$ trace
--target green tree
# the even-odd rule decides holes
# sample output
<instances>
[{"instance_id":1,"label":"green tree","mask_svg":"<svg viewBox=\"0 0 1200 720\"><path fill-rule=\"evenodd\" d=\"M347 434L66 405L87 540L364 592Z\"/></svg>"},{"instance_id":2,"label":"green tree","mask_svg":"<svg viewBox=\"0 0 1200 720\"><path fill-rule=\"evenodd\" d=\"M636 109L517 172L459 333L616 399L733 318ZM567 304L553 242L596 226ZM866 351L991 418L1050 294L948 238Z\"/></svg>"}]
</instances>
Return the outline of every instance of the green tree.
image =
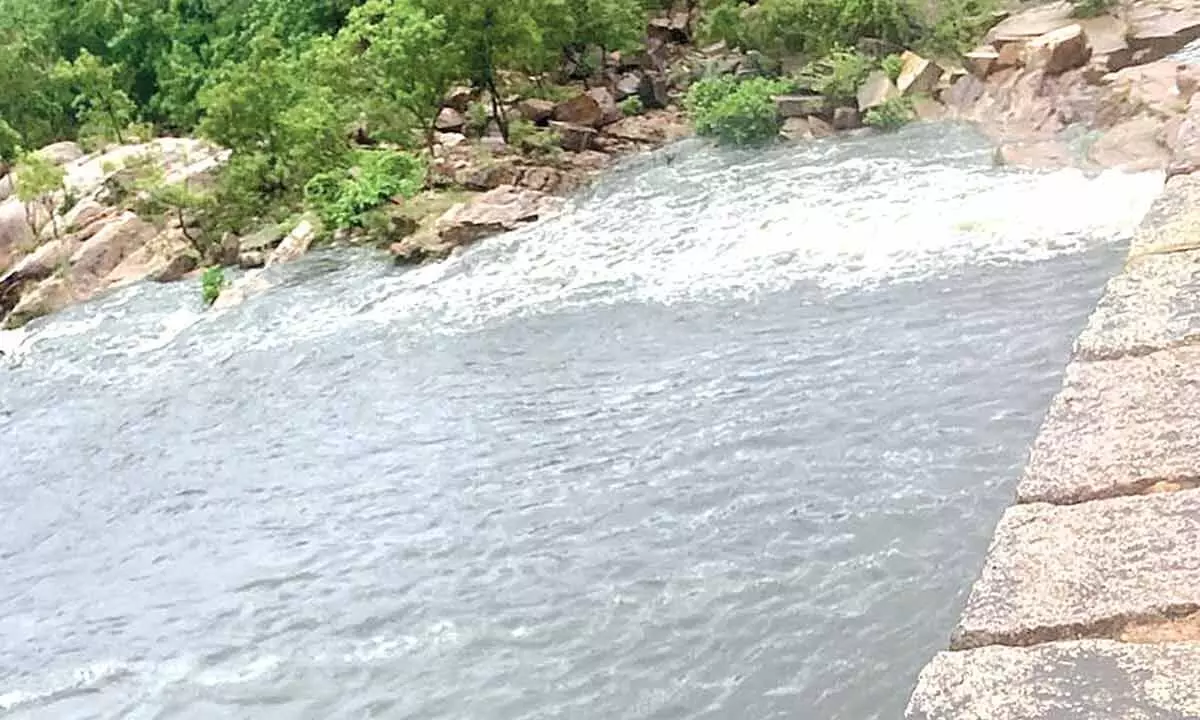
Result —
<instances>
[{"instance_id":1,"label":"green tree","mask_svg":"<svg viewBox=\"0 0 1200 720\"><path fill-rule=\"evenodd\" d=\"M114 65L107 65L84 48L73 62L60 61L55 69L56 76L71 88L74 95L72 103L82 132L107 137L113 137L119 142L124 143L123 130L133 119L136 108L126 91L122 87L119 79L122 67Z\"/></svg>"},{"instance_id":2,"label":"green tree","mask_svg":"<svg viewBox=\"0 0 1200 720\"><path fill-rule=\"evenodd\" d=\"M429 14L409 0L369 0L352 11L334 44L318 43L315 51L324 57L324 71L337 73L334 77L350 79L347 84L368 119L368 128L383 130L387 139L404 141L412 128L420 128L427 143L432 143L435 121L443 100L452 83L466 75L467 70L460 47L451 43L444 16Z\"/></svg>"},{"instance_id":3,"label":"green tree","mask_svg":"<svg viewBox=\"0 0 1200 720\"><path fill-rule=\"evenodd\" d=\"M58 239L59 233L56 209L58 191L64 190L65 171L46 158L35 152L25 154L18 162L14 171L15 185L15 194L24 205L26 221L33 235L36 236L40 226L38 221L39 211L47 216L52 225L54 237Z\"/></svg>"}]
</instances>

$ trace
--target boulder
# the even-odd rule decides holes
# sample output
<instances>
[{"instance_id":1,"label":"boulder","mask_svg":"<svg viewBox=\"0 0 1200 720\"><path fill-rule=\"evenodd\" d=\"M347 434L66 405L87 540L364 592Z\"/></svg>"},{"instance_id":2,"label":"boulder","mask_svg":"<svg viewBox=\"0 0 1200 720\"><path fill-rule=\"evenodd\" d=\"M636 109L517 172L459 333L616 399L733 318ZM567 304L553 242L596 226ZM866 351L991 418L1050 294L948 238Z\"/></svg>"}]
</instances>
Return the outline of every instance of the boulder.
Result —
<instances>
[{"instance_id":1,"label":"boulder","mask_svg":"<svg viewBox=\"0 0 1200 720\"><path fill-rule=\"evenodd\" d=\"M642 82L642 78L640 74L636 73L627 73L620 78L615 84L615 96L617 100L624 100L625 98L639 94Z\"/></svg>"},{"instance_id":2,"label":"boulder","mask_svg":"<svg viewBox=\"0 0 1200 720\"><path fill-rule=\"evenodd\" d=\"M995 44L997 55L994 64L993 69L1000 69L1020 66L1024 64L1027 51L1027 46L1026 41L1022 40L999 43Z\"/></svg>"},{"instance_id":3,"label":"boulder","mask_svg":"<svg viewBox=\"0 0 1200 720\"><path fill-rule=\"evenodd\" d=\"M1162 123L1157 119L1146 117L1138 117L1120 123L1105 132L1089 147L1088 158L1101 167L1122 169L1128 171L1165 170L1171 159L1171 154L1159 139Z\"/></svg>"},{"instance_id":4,"label":"boulder","mask_svg":"<svg viewBox=\"0 0 1200 720\"><path fill-rule=\"evenodd\" d=\"M637 143L660 144L674 141L689 136L691 132L691 127L687 120L676 113L657 111L652 111L642 115L627 117L605 128L604 133L609 136Z\"/></svg>"},{"instance_id":5,"label":"boulder","mask_svg":"<svg viewBox=\"0 0 1200 720\"><path fill-rule=\"evenodd\" d=\"M785 139L792 140L807 140L813 138L813 134L808 117L790 117L783 122L780 133Z\"/></svg>"},{"instance_id":6,"label":"boulder","mask_svg":"<svg viewBox=\"0 0 1200 720\"><path fill-rule=\"evenodd\" d=\"M436 130L443 133L460 133L465 126L466 122L464 116L456 110L450 107L443 107L436 118L435 125Z\"/></svg>"},{"instance_id":7,"label":"boulder","mask_svg":"<svg viewBox=\"0 0 1200 720\"><path fill-rule=\"evenodd\" d=\"M1000 54L991 46L983 46L964 54L964 64L967 70L974 76L980 79L986 78L996 64Z\"/></svg>"},{"instance_id":8,"label":"boulder","mask_svg":"<svg viewBox=\"0 0 1200 720\"><path fill-rule=\"evenodd\" d=\"M1042 35L1073 23L1074 5L1066 0L1060 0L1045 5L1035 6L1009 16L1000 22L987 33L988 42L999 43L1024 40Z\"/></svg>"},{"instance_id":9,"label":"boulder","mask_svg":"<svg viewBox=\"0 0 1200 720\"><path fill-rule=\"evenodd\" d=\"M174 282L199 267L201 258L191 241L177 229L168 229L158 234L128 256L102 280L101 287L120 286L148 279L158 282Z\"/></svg>"},{"instance_id":10,"label":"boulder","mask_svg":"<svg viewBox=\"0 0 1200 720\"><path fill-rule=\"evenodd\" d=\"M590 149L597 135L597 131L590 127L571 123L554 121L550 123L550 127L559 135L561 148L574 152L580 152Z\"/></svg>"},{"instance_id":11,"label":"boulder","mask_svg":"<svg viewBox=\"0 0 1200 720\"><path fill-rule=\"evenodd\" d=\"M460 169L455 175L456 183L470 190L481 191L491 190L502 185L510 185L515 183L519 173L513 161L493 161Z\"/></svg>"},{"instance_id":12,"label":"boulder","mask_svg":"<svg viewBox=\"0 0 1200 720\"><path fill-rule=\"evenodd\" d=\"M239 254L250 253L261 253L264 257L283 240L284 234L281 229L271 224L239 240Z\"/></svg>"},{"instance_id":13,"label":"boulder","mask_svg":"<svg viewBox=\"0 0 1200 720\"><path fill-rule=\"evenodd\" d=\"M639 98L646 109L659 109L666 108L670 102L667 82L659 75L647 73L642 76L641 85L638 91Z\"/></svg>"},{"instance_id":14,"label":"boulder","mask_svg":"<svg viewBox=\"0 0 1200 720\"><path fill-rule=\"evenodd\" d=\"M23 326L33 319L54 313L72 303L75 299L70 283L63 277L52 277L44 280L22 294L19 300L4 320L4 327L10 329Z\"/></svg>"},{"instance_id":15,"label":"boulder","mask_svg":"<svg viewBox=\"0 0 1200 720\"><path fill-rule=\"evenodd\" d=\"M440 241L453 247L471 243L485 237L516 228L523 224L537 220L557 206L554 198L538 191L510 186L503 186L478 196L468 203L460 203L438 218L435 224L437 235Z\"/></svg>"},{"instance_id":16,"label":"boulder","mask_svg":"<svg viewBox=\"0 0 1200 720\"><path fill-rule=\"evenodd\" d=\"M253 269L265 267L267 257L267 253L260 251L250 250L252 251L244 251L240 252L237 259L237 263L240 268L247 269Z\"/></svg>"},{"instance_id":17,"label":"boulder","mask_svg":"<svg viewBox=\"0 0 1200 720\"><path fill-rule=\"evenodd\" d=\"M48 145L36 151L36 155L58 166L64 166L74 162L83 157L84 153L80 146L77 143L69 141L63 141Z\"/></svg>"},{"instance_id":18,"label":"boulder","mask_svg":"<svg viewBox=\"0 0 1200 720\"><path fill-rule=\"evenodd\" d=\"M857 101L859 110L864 112L900 95L898 88L884 71L873 71L857 90Z\"/></svg>"},{"instance_id":19,"label":"boulder","mask_svg":"<svg viewBox=\"0 0 1200 720\"><path fill-rule=\"evenodd\" d=\"M539 166L527 168L521 175L520 184L524 187L546 193L551 193L557 190L562 180L562 173L554 168Z\"/></svg>"},{"instance_id":20,"label":"boulder","mask_svg":"<svg viewBox=\"0 0 1200 720\"><path fill-rule=\"evenodd\" d=\"M316 236L316 228L310 220L304 218L294 227L277 247L271 251L264 264L269 267L276 264L293 261L308 252Z\"/></svg>"},{"instance_id":21,"label":"boulder","mask_svg":"<svg viewBox=\"0 0 1200 720\"><path fill-rule=\"evenodd\" d=\"M27 221L25 205L16 198L11 198L0 204L0 271L7 268L34 240L34 234Z\"/></svg>"},{"instance_id":22,"label":"boulder","mask_svg":"<svg viewBox=\"0 0 1200 720\"><path fill-rule=\"evenodd\" d=\"M469 106L473 96L473 92L471 88L466 86L455 86L448 91L443 102L443 106L454 110L460 113L465 113Z\"/></svg>"},{"instance_id":23,"label":"boulder","mask_svg":"<svg viewBox=\"0 0 1200 720\"><path fill-rule=\"evenodd\" d=\"M131 212L125 212L106 224L94 235L77 248L69 259L72 284L80 289L93 289L127 257L144 245L157 234L157 229Z\"/></svg>"},{"instance_id":24,"label":"boulder","mask_svg":"<svg viewBox=\"0 0 1200 720\"><path fill-rule=\"evenodd\" d=\"M543 125L552 118L555 110L555 103L552 101L534 98L527 98L518 102L516 107L519 114L525 119L539 125Z\"/></svg>"},{"instance_id":25,"label":"boulder","mask_svg":"<svg viewBox=\"0 0 1200 720\"><path fill-rule=\"evenodd\" d=\"M4 174L0 179L0 203L11 197L15 190L13 180L13 175L11 171Z\"/></svg>"},{"instance_id":26,"label":"boulder","mask_svg":"<svg viewBox=\"0 0 1200 720\"><path fill-rule=\"evenodd\" d=\"M828 137L833 135L835 131L832 125L821 118L817 116L813 116L808 119L809 126L812 136L816 139Z\"/></svg>"},{"instance_id":27,"label":"boulder","mask_svg":"<svg viewBox=\"0 0 1200 720\"><path fill-rule=\"evenodd\" d=\"M552 117L554 121L592 128L599 126L602 121L604 113L599 103L591 95L583 94L559 103L553 109Z\"/></svg>"},{"instance_id":28,"label":"boulder","mask_svg":"<svg viewBox=\"0 0 1200 720\"><path fill-rule=\"evenodd\" d=\"M783 119L806 117L812 115L822 115L828 112L829 102L824 96L813 94L790 94L777 96L774 98L777 114Z\"/></svg>"},{"instance_id":29,"label":"boulder","mask_svg":"<svg viewBox=\"0 0 1200 720\"><path fill-rule=\"evenodd\" d=\"M943 72L942 68L936 63L910 51L902 53L902 68L896 82L897 88L901 94L910 94L932 93L937 86Z\"/></svg>"},{"instance_id":30,"label":"boulder","mask_svg":"<svg viewBox=\"0 0 1200 720\"><path fill-rule=\"evenodd\" d=\"M601 116L599 122L595 125L598 127L609 125L623 118L624 114L618 106L612 94L607 88L601 87L597 87L589 90L586 94L596 101L601 111Z\"/></svg>"},{"instance_id":31,"label":"boulder","mask_svg":"<svg viewBox=\"0 0 1200 720\"><path fill-rule=\"evenodd\" d=\"M1024 63L1026 67L1043 71L1049 75L1056 75L1075 68L1082 67L1088 62L1091 52L1085 32L1080 24L1072 24L1044 34L1028 41L1025 46Z\"/></svg>"},{"instance_id":32,"label":"boulder","mask_svg":"<svg viewBox=\"0 0 1200 720\"><path fill-rule=\"evenodd\" d=\"M835 108L832 119L832 126L835 131L843 131L855 129L862 127L862 121L860 112L854 107L843 107Z\"/></svg>"}]
</instances>

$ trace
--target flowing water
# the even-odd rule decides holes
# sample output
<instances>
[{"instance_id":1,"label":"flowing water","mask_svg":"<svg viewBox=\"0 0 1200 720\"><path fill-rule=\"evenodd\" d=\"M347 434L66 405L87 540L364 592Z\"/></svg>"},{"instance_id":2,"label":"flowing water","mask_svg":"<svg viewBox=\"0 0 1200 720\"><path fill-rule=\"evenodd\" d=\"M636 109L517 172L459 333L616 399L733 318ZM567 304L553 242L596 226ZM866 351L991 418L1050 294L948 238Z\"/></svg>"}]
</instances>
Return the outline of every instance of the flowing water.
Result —
<instances>
[{"instance_id":1,"label":"flowing water","mask_svg":"<svg viewBox=\"0 0 1200 720\"><path fill-rule=\"evenodd\" d=\"M898 718L919 667L944 643L1078 332L1106 279L1121 265L1125 237L1161 187L1159 176L1022 172L991 168L989 148L967 129L925 125L900 134L738 154L686 143L628 162L554 220L483 244L443 264L399 272L371 254L326 253L275 271L275 287L230 310L201 312L196 283L132 287L6 336L10 353L0 376L0 718L410 718L428 720L548 718Z\"/></svg>"}]
</instances>

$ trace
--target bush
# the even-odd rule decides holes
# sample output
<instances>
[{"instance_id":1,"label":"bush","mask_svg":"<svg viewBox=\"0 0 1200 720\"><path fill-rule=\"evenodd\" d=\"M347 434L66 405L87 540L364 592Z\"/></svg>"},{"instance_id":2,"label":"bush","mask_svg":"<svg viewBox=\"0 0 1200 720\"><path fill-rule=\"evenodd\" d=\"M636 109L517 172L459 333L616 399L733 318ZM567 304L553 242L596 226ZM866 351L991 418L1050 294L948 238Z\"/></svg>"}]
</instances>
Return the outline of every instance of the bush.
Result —
<instances>
[{"instance_id":1,"label":"bush","mask_svg":"<svg viewBox=\"0 0 1200 720\"><path fill-rule=\"evenodd\" d=\"M203 273L201 279L202 298L205 305L208 306L212 305L220 295L225 283L225 277L223 268L219 266L214 266L206 269Z\"/></svg>"},{"instance_id":2,"label":"bush","mask_svg":"<svg viewBox=\"0 0 1200 720\"><path fill-rule=\"evenodd\" d=\"M1110 10L1115 4L1115 0L1077 0L1074 2L1072 15L1077 18L1091 18L1104 14Z\"/></svg>"},{"instance_id":3,"label":"bush","mask_svg":"<svg viewBox=\"0 0 1200 720\"><path fill-rule=\"evenodd\" d=\"M621 101L619 105L621 111L624 116L630 116L641 115L645 110L643 103L639 96L633 95Z\"/></svg>"},{"instance_id":4,"label":"bush","mask_svg":"<svg viewBox=\"0 0 1200 720\"><path fill-rule=\"evenodd\" d=\"M900 46L907 45L920 35L920 22L909 0L761 0L751 11L743 13L744 26L741 33L745 42L765 51L782 51L822 55L839 46L854 46L860 38L871 37Z\"/></svg>"},{"instance_id":5,"label":"bush","mask_svg":"<svg viewBox=\"0 0 1200 720\"><path fill-rule=\"evenodd\" d=\"M743 145L767 141L777 136L780 124L773 97L791 90L791 82L761 78L739 81L726 77L702 79L690 88L684 102L698 133L715 137L719 142L738 145Z\"/></svg>"},{"instance_id":6,"label":"bush","mask_svg":"<svg viewBox=\"0 0 1200 720\"><path fill-rule=\"evenodd\" d=\"M519 119L511 122L509 128L509 142L516 147L523 153L533 156L550 156L558 154L561 150L559 134L550 130L542 130L536 127L531 121L524 119Z\"/></svg>"},{"instance_id":7,"label":"bush","mask_svg":"<svg viewBox=\"0 0 1200 720\"><path fill-rule=\"evenodd\" d=\"M934 55L954 55L966 52L975 46L995 21L994 11L998 8L995 0L936 0L927 6L926 25L916 49Z\"/></svg>"},{"instance_id":8,"label":"bush","mask_svg":"<svg viewBox=\"0 0 1200 720\"><path fill-rule=\"evenodd\" d=\"M859 52L842 48L836 48L823 57L806 65L797 75L798 84L817 93L838 101L847 101L854 98L860 85L875 67L874 61Z\"/></svg>"},{"instance_id":9,"label":"bush","mask_svg":"<svg viewBox=\"0 0 1200 720\"><path fill-rule=\"evenodd\" d=\"M305 186L305 198L328 227L341 228L361 226L365 212L394 196L412 197L423 187L427 169L422 160L410 154L393 151L358 151L354 157L356 163L352 169L321 173L313 176Z\"/></svg>"},{"instance_id":10,"label":"bush","mask_svg":"<svg viewBox=\"0 0 1200 720\"><path fill-rule=\"evenodd\" d=\"M891 54L884 57L880 62L880 67L894 83L897 81L903 69L903 61L901 56L897 54Z\"/></svg>"},{"instance_id":11,"label":"bush","mask_svg":"<svg viewBox=\"0 0 1200 720\"><path fill-rule=\"evenodd\" d=\"M915 119L915 111L909 98L905 97L894 97L879 105L868 110L863 117L864 125L886 132L894 131Z\"/></svg>"},{"instance_id":12,"label":"bush","mask_svg":"<svg viewBox=\"0 0 1200 720\"><path fill-rule=\"evenodd\" d=\"M472 101L468 106L465 116L467 134L474 136L483 136L487 130L491 117L489 107L482 102Z\"/></svg>"}]
</instances>

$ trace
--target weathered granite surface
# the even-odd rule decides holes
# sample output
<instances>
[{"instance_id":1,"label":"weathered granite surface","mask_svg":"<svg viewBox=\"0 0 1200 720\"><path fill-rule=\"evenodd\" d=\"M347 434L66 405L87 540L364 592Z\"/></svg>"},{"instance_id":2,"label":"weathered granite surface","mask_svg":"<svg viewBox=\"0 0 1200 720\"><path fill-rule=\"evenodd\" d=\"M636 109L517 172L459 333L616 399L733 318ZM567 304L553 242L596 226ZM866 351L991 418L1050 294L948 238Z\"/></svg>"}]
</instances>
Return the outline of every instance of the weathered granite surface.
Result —
<instances>
[{"instance_id":1,"label":"weathered granite surface","mask_svg":"<svg viewBox=\"0 0 1200 720\"><path fill-rule=\"evenodd\" d=\"M1157 490L1195 487L1200 479L1200 346L1186 346L1135 357L1099 362L1073 362L1067 369L1063 388L1053 401L1035 443L1017 494L1019 502L1048 502L1064 504Z\"/></svg>"},{"instance_id":2,"label":"weathered granite surface","mask_svg":"<svg viewBox=\"0 0 1200 720\"><path fill-rule=\"evenodd\" d=\"M1129 254L1131 260L1143 255L1193 249L1200 249L1200 175L1177 175L1167 180L1164 192L1153 205L1132 239Z\"/></svg>"},{"instance_id":3,"label":"weathered granite surface","mask_svg":"<svg viewBox=\"0 0 1200 720\"><path fill-rule=\"evenodd\" d=\"M1077 358L1085 360L1113 359L1128 355L1143 355L1157 350L1184 344L1200 344L1200 249L1144 255L1131 258L1124 272L1109 281L1104 295L1076 343L1075 352Z\"/></svg>"},{"instance_id":4,"label":"weathered granite surface","mask_svg":"<svg viewBox=\"0 0 1200 720\"><path fill-rule=\"evenodd\" d=\"M991 647L939 654L921 674L918 688L912 697L905 717L911 720L1192 720L1200 716L1200 643L1132 644L1103 640L1052 643L1032 648Z\"/></svg>"},{"instance_id":5,"label":"weathered granite surface","mask_svg":"<svg viewBox=\"0 0 1200 720\"><path fill-rule=\"evenodd\" d=\"M1120 637L1126 631L1150 635L1144 628L1181 621L1189 628L1200 605L1200 489L1096 501L1070 506L1039 504L1013 506L1003 515L988 553L982 575L973 588L951 643L952 649L968 649L992 644L1024 646L1058 640L1094 637Z\"/></svg>"}]
</instances>

